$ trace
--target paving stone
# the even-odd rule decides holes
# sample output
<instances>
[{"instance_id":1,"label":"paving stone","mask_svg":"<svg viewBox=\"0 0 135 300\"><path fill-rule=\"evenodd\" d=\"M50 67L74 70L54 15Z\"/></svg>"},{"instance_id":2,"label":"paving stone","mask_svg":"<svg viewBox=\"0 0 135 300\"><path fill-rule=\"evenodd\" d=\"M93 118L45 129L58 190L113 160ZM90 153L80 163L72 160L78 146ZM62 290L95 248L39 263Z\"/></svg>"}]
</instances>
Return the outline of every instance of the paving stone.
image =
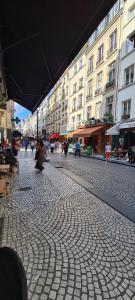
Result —
<instances>
[{"instance_id":1,"label":"paving stone","mask_svg":"<svg viewBox=\"0 0 135 300\"><path fill-rule=\"evenodd\" d=\"M94 299L98 300L103 299L111 300L109 299L125 300L134 299L135 282L134 279L135 261L134 254L134 240L135 224L124 217L84 189L70 178L66 176L49 164L45 164L45 169L42 174L35 171L33 158L29 152L26 158L20 152L20 175L14 178L12 182L13 189L10 202L6 203L2 199L0 205L3 206L5 213L2 242L2 246L8 245L17 251L24 265L26 272L28 283L28 290L29 300L37 300L56 299L61 300ZM116 167L107 166L102 163L102 168L97 163L90 168L90 160L87 160L88 174L88 180L99 189L106 190L112 195L115 191L118 198L130 205L131 196L131 192L128 187L129 197L127 193L127 185L129 185L129 172L132 175L130 179L132 191L132 195L135 195L135 187L134 183L135 177L133 171L122 172ZM79 159L76 166L76 159L70 162L64 163L85 179L85 172L86 164ZM18 189L24 186L31 186L32 190L25 192ZM114 174L114 169L119 172Z\"/></svg>"}]
</instances>

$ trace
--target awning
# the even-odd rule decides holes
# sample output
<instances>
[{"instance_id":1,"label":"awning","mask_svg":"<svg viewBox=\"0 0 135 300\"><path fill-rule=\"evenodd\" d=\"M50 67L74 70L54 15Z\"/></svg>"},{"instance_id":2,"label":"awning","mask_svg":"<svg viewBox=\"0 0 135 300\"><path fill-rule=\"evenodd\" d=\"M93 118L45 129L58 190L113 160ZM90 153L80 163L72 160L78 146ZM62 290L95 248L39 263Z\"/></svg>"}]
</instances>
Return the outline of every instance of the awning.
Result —
<instances>
[{"instance_id":1,"label":"awning","mask_svg":"<svg viewBox=\"0 0 135 300\"><path fill-rule=\"evenodd\" d=\"M87 128L81 130L78 135L81 137L89 137L93 135L96 135L102 131L106 130L105 129L105 126L101 125L102 126L95 126Z\"/></svg>"},{"instance_id":2,"label":"awning","mask_svg":"<svg viewBox=\"0 0 135 300\"><path fill-rule=\"evenodd\" d=\"M74 136L78 136L79 133L81 132L82 129L77 129L77 130L68 133L67 138L73 138ZM84 128L83 128L84 129Z\"/></svg>"},{"instance_id":3,"label":"awning","mask_svg":"<svg viewBox=\"0 0 135 300\"><path fill-rule=\"evenodd\" d=\"M60 136L66 136L68 133L68 131L64 131L60 133Z\"/></svg>"},{"instance_id":4,"label":"awning","mask_svg":"<svg viewBox=\"0 0 135 300\"><path fill-rule=\"evenodd\" d=\"M119 135L120 133L120 123L119 123L115 125L106 131L106 135L113 135L111 136L115 135Z\"/></svg>"},{"instance_id":5,"label":"awning","mask_svg":"<svg viewBox=\"0 0 135 300\"><path fill-rule=\"evenodd\" d=\"M7 90L9 99L14 99L15 101L29 109L34 111L48 93L83 46L97 27L98 25L107 14L116 0L78 0L69 1L65 0L59 0L55 1L49 0L42 1L32 0L25 0L21 1L15 0L11 1L7 0L3 0L0 9L0 18L1 38L4 62L4 67L6 78Z\"/></svg>"},{"instance_id":6,"label":"awning","mask_svg":"<svg viewBox=\"0 0 135 300\"><path fill-rule=\"evenodd\" d=\"M135 121L131 121L133 122L129 122L121 123L120 125L120 129L126 129L131 128L135 128Z\"/></svg>"},{"instance_id":7,"label":"awning","mask_svg":"<svg viewBox=\"0 0 135 300\"><path fill-rule=\"evenodd\" d=\"M61 138L59 137L61 136L57 133L55 133L51 134L48 138L49 140L53 140Z\"/></svg>"}]
</instances>

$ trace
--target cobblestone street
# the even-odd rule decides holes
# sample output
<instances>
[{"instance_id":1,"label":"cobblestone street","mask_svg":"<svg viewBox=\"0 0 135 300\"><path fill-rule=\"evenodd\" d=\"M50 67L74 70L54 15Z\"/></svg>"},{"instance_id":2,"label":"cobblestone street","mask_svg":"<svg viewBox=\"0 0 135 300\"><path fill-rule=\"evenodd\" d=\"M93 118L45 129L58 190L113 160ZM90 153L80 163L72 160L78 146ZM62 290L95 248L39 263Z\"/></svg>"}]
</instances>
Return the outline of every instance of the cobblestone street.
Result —
<instances>
[{"instance_id":1,"label":"cobblestone street","mask_svg":"<svg viewBox=\"0 0 135 300\"><path fill-rule=\"evenodd\" d=\"M116 165L107 164L101 161L85 159L85 158L75 159L71 154L65 159L59 154L50 155L50 163L46 163L44 171L41 173L35 170L34 154L21 152L19 156L20 164L20 175L13 179L11 199L8 203L4 200L0 200L1 207L1 211L4 211L4 221L2 239L2 246L9 246L15 249L18 253L24 265L27 276L29 300L41 300L50 299L65 300L94 299L92 300L111 299L126 300L135 299L135 224L126 218L90 193L70 178L54 167L54 162L58 162L62 166L64 166L85 179L98 188L105 190L115 195L132 207L135 205L135 169Z\"/></svg>"}]
</instances>

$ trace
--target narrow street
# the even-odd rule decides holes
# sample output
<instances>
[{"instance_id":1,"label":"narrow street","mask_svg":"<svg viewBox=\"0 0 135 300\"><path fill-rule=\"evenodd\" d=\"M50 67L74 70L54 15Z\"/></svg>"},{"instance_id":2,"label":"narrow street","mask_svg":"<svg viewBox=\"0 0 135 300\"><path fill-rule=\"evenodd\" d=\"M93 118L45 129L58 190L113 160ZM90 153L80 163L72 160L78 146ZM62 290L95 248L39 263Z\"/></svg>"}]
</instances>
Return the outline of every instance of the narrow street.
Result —
<instances>
[{"instance_id":1,"label":"narrow street","mask_svg":"<svg viewBox=\"0 0 135 300\"><path fill-rule=\"evenodd\" d=\"M135 224L116 210L111 207L90 192L85 188L70 177L70 173L75 175L87 183L91 189L93 188L100 192L106 193L117 199L130 210L135 208L135 169L128 167L112 164L92 159L84 158L79 158L69 155L65 158L63 154L50 154L50 163L45 163L45 170L41 173L35 170L34 153L28 152L19 152L20 170L20 174L13 179L12 186L11 201L0 200L1 214L4 213L4 220L1 241L2 246L9 246L16 250L22 260L27 276L29 300L40 300L53 299L62 300L111 299L126 300L135 299ZM60 167L69 172L67 176Z\"/></svg>"}]
</instances>

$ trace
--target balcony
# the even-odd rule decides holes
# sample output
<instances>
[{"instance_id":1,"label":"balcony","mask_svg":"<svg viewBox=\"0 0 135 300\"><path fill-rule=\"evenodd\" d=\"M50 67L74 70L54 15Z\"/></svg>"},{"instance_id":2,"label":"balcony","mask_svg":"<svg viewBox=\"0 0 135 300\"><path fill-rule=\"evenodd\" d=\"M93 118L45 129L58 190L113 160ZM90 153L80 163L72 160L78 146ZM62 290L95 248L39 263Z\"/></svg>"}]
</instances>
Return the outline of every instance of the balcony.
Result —
<instances>
[{"instance_id":1,"label":"balcony","mask_svg":"<svg viewBox=\"0 0 135 300\"><path fill-rule=\"evenodd\" d=\"M103 62L103 57L99 57L96 63L96 67L97 66Z\"/></svg>"},{"instance_id":2,"label":"balcony","mask_svg":"<svg viewBox=\"0 0 135 300\"><path fill-rule=\"evenodd\" d=\"M112 48L111 46L107 52L107 56L111 55L116 49L117 48L117 44L114 44Z\"/></svg>"},{"instance_id":3,"label":"balcony","mask_svg":"<svg viewBox=\"0 0 135 300\"><path fill-rule=\"evenodd\" d=\"M130 114L126 114L122 115L122 120L126 120L130 119Z\"/></svg>"},{"instance_id":4,"label":"balcony","mask_svg":"<svg viewBox=\"0 0 135 300\"><path fill-rule=\"evenodd\" d=\"M92 95L91 93L91 95L87 95L86 97L86 101L88 101L92 99L93 98Z\"/></svg>"},{"instance_id":5,"label":"balcony","mask_svg":"<svg viewBox=\"0 0 135 300\"><path fill-rule=\"evenodd\" d=\"M102 93L102 88L100 88L95 91L95 96L96 96Z\"/></svg>"},{"instance_id":6,"label":"balcony","mask_svg":"<svg viewBox=\"0 0 135 300\"><path fill-rule=\"evenodd\" d=\"M115 85L115 79L106 83L105 90L107 90L114 87Z\"/></svg>"}]
</instances>

